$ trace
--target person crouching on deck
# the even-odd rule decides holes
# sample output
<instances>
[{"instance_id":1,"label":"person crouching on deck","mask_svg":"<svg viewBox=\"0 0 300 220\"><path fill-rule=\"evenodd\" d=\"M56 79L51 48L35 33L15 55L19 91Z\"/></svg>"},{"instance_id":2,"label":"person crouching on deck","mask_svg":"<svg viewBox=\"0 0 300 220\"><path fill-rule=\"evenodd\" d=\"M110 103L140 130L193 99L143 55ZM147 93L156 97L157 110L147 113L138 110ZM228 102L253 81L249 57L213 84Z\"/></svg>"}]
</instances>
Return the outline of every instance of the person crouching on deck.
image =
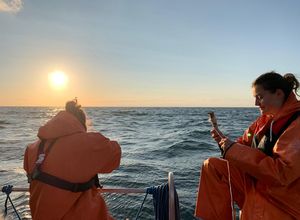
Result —
<instances>
[{"instance_id":1,"label":"person crouching on deck","mask_svg":"<svg viewBox=\"0 0 300 220\"><path fill-rule=\"evenodd\" d=\"M268 72L258 77L252 84L253 94L255 101L255 105L260 108L261 116L256 119L244 133L244 135L235 142L221 134L214 128L211 132L212 136L219 145L223 153L223 159L219 158L210 158L203 163L199 186L195 212L195 216L207 220L223 220L233 219L232 205L233 201L238 205L241 210L241 218L244 220L285 220L300 219L300 103L296 97L299 82L293 74L286 74L283 76L274 72Z\"/></svg>"},{"instance_id":2,"label":"person crouching on deck","mask_svg":"<svg viewBox=\"0 0 300 220\"><path fill-rule=\"evenodd\" d=\"M66 220L77 219L103 220L112 219L108 212L105 202L97 190L100 186L97 173L109 173L120 166L121 149L118 143L110 140L98 132L87 132L86 121L86 115L76 100L66 102L65 111L61 111L44 125L40 127L37 135L39 139L34 143L29 145L26 149L24 157L24 169L26 170L30 186L30 209L33 220L58 220L62 219Z\"/></svg>"}]
</instances>

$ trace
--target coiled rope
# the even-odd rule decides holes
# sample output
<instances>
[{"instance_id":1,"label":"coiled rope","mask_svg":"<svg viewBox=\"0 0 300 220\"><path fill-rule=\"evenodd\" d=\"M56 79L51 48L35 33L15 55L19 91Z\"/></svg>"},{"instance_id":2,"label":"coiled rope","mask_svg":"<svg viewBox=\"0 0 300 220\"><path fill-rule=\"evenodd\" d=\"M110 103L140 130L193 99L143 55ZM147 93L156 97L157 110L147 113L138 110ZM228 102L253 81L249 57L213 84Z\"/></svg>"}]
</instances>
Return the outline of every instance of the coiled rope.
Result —
<instances>
[{"instance_id":1,"label":"coiled rope","mask_svg":"<svg viewBox=\"0 0 300 220\"><path fill-rule=\"evenodd\" d=\"M139 210L136 217L136 220L138 220L141 211L148 194L152 194L153 198L154 211L155 215L155 220L169 220L169 187L167 183L155 187L151 187L147 188L146 193L146 194ZM180 220L180 216L179 203L178 195L176 189L174 189L175 207L175 219L173 220Z\"/></svg>"},{"instance_id":2,"label":"coiled rope","mask_svg":"<svg viewBox=\"0 0 300 220\"><path fill-rule=\"evenodd\" d=\"M12 191L13 186L11 185L6 185L8 186L4 186L2 189L2 193L3 191L6 195L6 198L4 208L5 206L4 215L5 216L7 215L8 207L7 209L7 204L8 200L10 201L12 208L13 206L14 211L17 216L19 220L21 220L21 219L10 197L11 196L9 196Z\"/></svg>"}]
</instances>

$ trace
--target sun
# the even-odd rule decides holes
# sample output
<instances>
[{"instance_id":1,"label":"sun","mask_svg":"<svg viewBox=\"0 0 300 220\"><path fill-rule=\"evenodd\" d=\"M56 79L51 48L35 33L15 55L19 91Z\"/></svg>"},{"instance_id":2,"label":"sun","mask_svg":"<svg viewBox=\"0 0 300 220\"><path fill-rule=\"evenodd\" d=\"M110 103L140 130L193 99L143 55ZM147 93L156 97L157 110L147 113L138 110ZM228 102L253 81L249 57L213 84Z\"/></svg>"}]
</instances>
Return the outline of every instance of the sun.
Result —
<instances>
[{"instance_id":1,"label":"sun","mask_svg":"<svg viewBox=\"0 0 300 220\"><path fill-rule=\"evenodd\" d=\"M68 77L67 76L63 71L57 70L58 71L51 72L49 75L49 82L50 84L53 88L58 90L63 89L67 86L68 81Z\"/></svg>"}]
</instances>

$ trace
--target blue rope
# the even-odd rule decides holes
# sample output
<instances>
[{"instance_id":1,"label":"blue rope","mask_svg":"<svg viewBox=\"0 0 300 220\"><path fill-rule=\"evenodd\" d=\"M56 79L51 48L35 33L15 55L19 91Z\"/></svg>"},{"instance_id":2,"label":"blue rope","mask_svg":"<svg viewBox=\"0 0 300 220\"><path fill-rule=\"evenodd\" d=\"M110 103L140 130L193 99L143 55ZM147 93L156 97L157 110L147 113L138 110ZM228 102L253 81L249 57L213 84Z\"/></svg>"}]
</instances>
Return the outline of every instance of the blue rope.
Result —
<instances>
[{"instance_id":1,"label":"blue rope","mask_svg":"<svg viewBox=\"0 0 300 220\"><path fill-rule=\"evenodd\" d=\"M11 185L6 185L8 186L4 186L2 189L2 192L6 193L7 196L5 202L5 208L4 213L6 217L7 213L7 209L8 211L7 205L7 201L9 200L13 208L15 213L17 216L19 220L21 220L21 219L11 199L9 195L12 191L13 186Z\"/></svg>"},{"instance_id":2,"label":"blue rope","mask_svg":"<svg viewBox=\"0 0 300 220\"><path fill-rule=\"evenodd\" d=\"M143 207L143 206L148 194L148 190L147 189L146 194L142 203L138 212L136 216L136 220L138 220L140 213Z\"/></svg>"},{"instance_id":3,"label":"blue rope","mask_svg":"<svg viewBox=\"0 0 300 220\"><path fill-rule=\"evenodd\" d=\"M146 189L146 194L142 203L138 212L136 216L136 220L138 220L140 213L143 207L143 206L148 194L153 194L155 191L155 187L153 186L154 187L150 187Z\"/></svg>"},{"instance_id":4,"label":"blue rope","mask_svg":"<svg viewBox=\"0 0 300 220\"><path fill-rule=\"evenodd\" d=\"M162 185L154 187L155 186L147 188L146 193L146 194L140 208L136 217L136 220L138 220L141 211L148 194L152 194L153 196L153 201L155 216L155 220L168 220L169 216L169 211L168 213L169 207L169 191L168 184L162 184ZM180 218L179 207L179 202L177 193L175 188L175 218L177 220L181 219Z\"/></svg>"}]
</instances>

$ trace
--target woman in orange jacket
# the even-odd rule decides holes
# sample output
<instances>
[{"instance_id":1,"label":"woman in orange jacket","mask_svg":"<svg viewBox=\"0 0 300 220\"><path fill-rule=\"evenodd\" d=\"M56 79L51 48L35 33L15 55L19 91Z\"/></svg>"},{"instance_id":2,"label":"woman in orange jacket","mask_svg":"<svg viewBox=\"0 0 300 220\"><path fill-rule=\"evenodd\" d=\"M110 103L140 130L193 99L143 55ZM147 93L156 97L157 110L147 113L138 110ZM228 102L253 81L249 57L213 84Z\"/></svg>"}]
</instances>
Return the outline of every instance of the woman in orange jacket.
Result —
<instances>
[{"instance_id":1,"label":"woman in orange jacket","mask_svg":"<svg viewBox=\"0 0 300 220\"><path fill-rule=\"evenodd\" d=\"M24 165L30 184L30 207L33 220L66 220L77 219L104 220L111 219L104 201L102 197L96 189L100 186L97 173L109 173L118 168L120 163L121 154L121 150L118 143L110 140L97 132L87 132L85 114L75 100L66 103L66 111L61 111L43 126L39 129L37 137L40 139L27 147L24 157Z\"/></svg>"},{"instance_id":2,"label":"woman in orange jacket","mask_svg":"<svg viewBox=\"0 0 300 220\"><path fill-rule=\"evenodd\" d=\"M203 163L196 205L195 216L199 217L205 220L223 220L233 219L233 201L237 204L241 210L241 219L246 220L256 220L260 219L267 220L285 220L300 219L300 116L300 104L295 95L300 84L293 74L286 74L283 76L274 72L269 72L258 77L252 84L253 92L255 99L255 105L259 107L262 115L245 131L244 135L235 142L226 137L216 128L211 131L212 136L219 145L223 153L223 159L219 158L210 158Z\"/></svg>"}]
</instances>

